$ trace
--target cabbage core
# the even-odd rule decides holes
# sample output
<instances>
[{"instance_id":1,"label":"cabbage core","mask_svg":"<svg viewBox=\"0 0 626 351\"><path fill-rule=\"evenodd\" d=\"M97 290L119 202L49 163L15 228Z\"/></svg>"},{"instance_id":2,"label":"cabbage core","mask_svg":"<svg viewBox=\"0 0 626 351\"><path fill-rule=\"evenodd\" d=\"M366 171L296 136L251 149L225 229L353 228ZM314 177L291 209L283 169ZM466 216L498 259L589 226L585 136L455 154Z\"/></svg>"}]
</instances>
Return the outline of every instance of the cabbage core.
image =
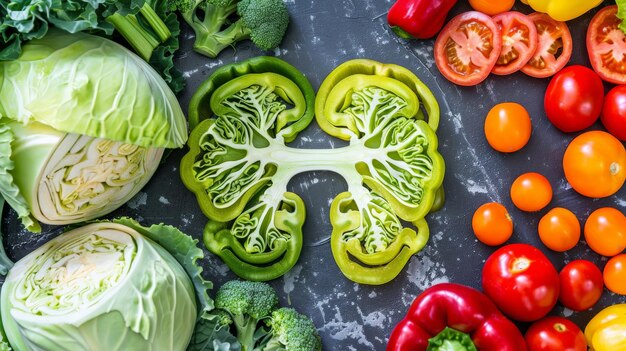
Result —
<instances>
[{"instance_id":1,"label":"cabbage core","mask_svg":"<svg viewBox=\"0 0 626 351\"><path fill-rule=\"evenodd\" d=\"M34 259L26 273L18 283L19 288L14 292L18 302L14 307L39 316L56 315L61 315L80 310L98 302L102 294L118 285L122 278L126 276L136 253L136 246L131 237L118 231L107 229L101 229L84 236L80 236L72 240L64 242Z\"/></svg>"}]
</instances>

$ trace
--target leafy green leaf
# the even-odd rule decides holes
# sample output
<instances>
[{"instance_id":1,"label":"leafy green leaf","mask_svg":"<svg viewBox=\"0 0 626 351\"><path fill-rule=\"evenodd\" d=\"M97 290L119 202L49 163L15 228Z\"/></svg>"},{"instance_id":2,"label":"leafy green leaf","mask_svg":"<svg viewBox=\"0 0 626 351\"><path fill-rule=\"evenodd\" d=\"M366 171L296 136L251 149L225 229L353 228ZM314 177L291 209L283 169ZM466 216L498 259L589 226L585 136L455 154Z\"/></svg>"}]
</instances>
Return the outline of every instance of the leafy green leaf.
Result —
<instances>
[{"instance_id":1,"label":"leafy green leaf","mask_svg":"<svg viewBox=\"0 0 626 351\"><path fill-rule=\"evenodd\" d=\"M625 33L626 33L626 21L625 23L626 17L626 0L616 0L616 2L618 9L617 13L617 17L622 20L622 21L619 26L620 29Z\"/></svg>"},{"instance_id":2,"label":"leafy green leaf","mask_svg":"<svg viewBox=\"0 0 626 351\"><path fill-rule=\"evenodd\" d=\"M220 325L218 316L214 315L211 315L206 318L201 318L197 323L189 345L186 351L241 351L241 346L236 337L229 332L229 327L221 324Z\"/></svg>"},{"instance_id":3,"label":"leafy green leaf","mask_svg":"<svg viewBox=\"0 0 626 351\"><path fill-rule=\"evenodd\" d=\"M0 124L0 197L3 198L2 203L4 205L4 200L14 209L25 227L32 232L40 232L41 228L38 222L32 215L26 200L22 195L18 187L14 182L11 172L14 168L14 164L11 158L12 151L11 148L11 143L13 140L13 134L9 126L5 124ZM2 273L2 269L0 269L0 273L6 274L6 272Z\"/></svg>"}]
</instances>

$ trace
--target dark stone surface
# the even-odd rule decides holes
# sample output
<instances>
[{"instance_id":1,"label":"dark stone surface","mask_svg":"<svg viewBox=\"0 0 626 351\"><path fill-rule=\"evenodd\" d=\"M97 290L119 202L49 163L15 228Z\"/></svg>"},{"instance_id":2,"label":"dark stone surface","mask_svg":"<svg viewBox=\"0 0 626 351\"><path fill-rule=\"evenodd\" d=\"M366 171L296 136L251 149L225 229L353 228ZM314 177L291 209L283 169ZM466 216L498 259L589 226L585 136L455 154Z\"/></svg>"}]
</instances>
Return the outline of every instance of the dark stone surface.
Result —
<instances>
[{"instance_id":1,"label":"dark stone surface","mask_svg":"<svg viewBox=\"0 0 626 351\"><path fill-rule=\"evenodd\" d=\"M279 293L283 304L289 304L312 317L320 332L326 350L384 350L390 330L403 316L415 296L432 284L449 281L480 288L482 264L494 249L478 243L471 231L471 217L475 209L485 202L500 201L507 207L515 222L515 233L510 242L532 243L546 253L558 269L571 260L582 258L591 260L603 267L605 259L590 251L583 241L565 254L550 252L539 241L536 228L539 220L550 208L560 206L572 209L583 223L590 212L602 206L613 206L623 211L626 206L626 190L622 189L616 196L599 200L584 198L570 188L564 178L561 163L563 152L574 136L561 133L550 124L543 111L543 96L549 80L532 78L519 73L504 77L492 76L476 87L457 87L440 76L433 60L433 40L406 42L395 37L386 24L386 13L392 2L381 0L286 0L292 19L286 38L280 48L265 54L246 42L224 51L217 59L209 59L192 52L193 35L187 30L181 35L182 47L177 63L187 78L187 87L179 98L184 109L197 86L221 65L263 54L278 56L299 68L317 89L326 75L336 66L351 58L367 58L405 66L419 76L433 91L441 104L440 150L446 161L445 185L447 201L443 210L428 217L432 236L426 248L410 260L403 272L392 283L375 287L356 284L344 278L334 262L327 240L331 231L328 216L329 201L345 189L345 181L334 173L316 172L301 174L291 181L290 188L304 199L308 214L304 230L305 246L298 264L284 277L271 282ZM132 216L147 224L163 222L176 226L199 239L206 220L198 208L194 195L185 189L178 177L178 163L186 150L175 150L144 189L135 198L108 217ZM505 155L491 149L484 138L483 123L485 115L494 104L507 101L519 102L529 110L533 124L533 133L529 144L516 154ZM518 175L528 171L541 172L551 181L555 196L548 209L531 214L515 210L508 195L510 184ZM6 239L8 255L17 260L58 233L59 229L46 227L43 235L36 236L21 230L12 211L5 211L3 223L8 232ZM313 122L291 145L301 148L323 148L342 147L345 143L328 136ZM588 64L584 33L595 10L569 23L573 35L574 53L570 64ZM558 305L552 313L569 317L582 327L602 307L626 300L605 290L602 300L592 311L574 313ZM204 264L207 277L218 284L235 277L221 261L208 253ZM453 9L453 14L469 10L467 3L463 1ZM528 14L531 8L518 3L515 9Z\"/></svg>"}]
</instances>

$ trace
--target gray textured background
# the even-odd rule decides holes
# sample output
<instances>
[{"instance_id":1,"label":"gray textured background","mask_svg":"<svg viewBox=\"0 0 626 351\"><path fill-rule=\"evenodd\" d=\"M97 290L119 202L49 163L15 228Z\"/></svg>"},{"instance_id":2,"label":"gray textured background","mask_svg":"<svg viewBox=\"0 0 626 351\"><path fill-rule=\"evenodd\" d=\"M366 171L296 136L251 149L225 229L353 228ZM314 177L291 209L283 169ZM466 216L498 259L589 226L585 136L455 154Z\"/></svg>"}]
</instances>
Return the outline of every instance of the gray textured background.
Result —
<instances>
[{"instance_id":1,"label":"gray textured background","mask_svg":"<svg viewBox=\"0 0 626 351\"><path fill-rule=\"evenodd\" d=\"M192 52L193 34L185 28L181 37L182 46L177 63L187 79L187 87L179 98L184 111L196 87L221 65L264 54L280 57L300 69L317 89L325 77L333 68L349 59L366 58L405 66L419 76L432 90L440 102L442 114L439 132L440 150L446 161L445 185L447 201L443 210L428 217L432 236L426 248L410 260L403 272L392 283L375 287L356 284L344 278L334 262L327 240L331 231L327 209L335 195L345 190L345 181L333 173L315 172L301 174L291 181L290 189L300 195L306 203L308 215L304 230L305 244L299 262L289 273L270 283L278 290L282 301L311 316L319 329L326 350L384 350L389 332L403 316L415 296L432 284L449 281L479 287L482 265L493 249L478 243L471 231L471 216L476 208L487 201L499 201L506 205L515 222L515 233L510 242L522 242L534 244L546 252L558 270L571 260L583 258L597 262L602 268L606 260L591 252L583 242L565 254L553 253L543 247L536 233L538 219L552 207L561 206L572 209L583 222L592 210L604 206L613 206L623 211L626 207L626 190L622 189L616 196L600 200L585 199L570 188L564 178L561 163L564 148L574 136L561 133L550 124L543 111L543 95L549 80L531 78L519 73L504 77L492 76L476 87L456 87L440 75L433 61L433 40L408 42L398 39L388 28L385 15L392 2L384 0L285 0L292 18L288 33L279 49L264 53L247 41L225 51L216 59L209 59ZM178 177L178 162L186 150L175 150L147 186L127 204L109 216L132 216L147 224L163 222L176 226L200 239L205 220L192 193L185 189ZM494 104L507 101L519 102L529 110L533 124L533 135L528 145L519 152L509 155L500 154L489 147L483 133L484 116ZM520 173L536 171L546 175L553 185L554 197L548 209L535 214L524 213L514 208L508 195L510 184ZM21 230L12 211L5 210L3 223L8 232L6 239L8 255L16 260L59 233L59 229L47 227L44 234L36 236ZM346 144L325 134L314 121L291 145L301 148L336 148ZM574 52L570 64L588 64L585 42L585 32L593 12L568 23L573 34ZM558 305L552 313L571 318L582 327L602 307L626 300L605 290L602 300L593 310L576 314ZM204 264L207 277L218 285L234 276L222 262L208 253ZM463 0L452 10L453 15L470 9L467 3ZM518 3L515 9L529 14L530 8Z\"/></svg>"}]
</instances>

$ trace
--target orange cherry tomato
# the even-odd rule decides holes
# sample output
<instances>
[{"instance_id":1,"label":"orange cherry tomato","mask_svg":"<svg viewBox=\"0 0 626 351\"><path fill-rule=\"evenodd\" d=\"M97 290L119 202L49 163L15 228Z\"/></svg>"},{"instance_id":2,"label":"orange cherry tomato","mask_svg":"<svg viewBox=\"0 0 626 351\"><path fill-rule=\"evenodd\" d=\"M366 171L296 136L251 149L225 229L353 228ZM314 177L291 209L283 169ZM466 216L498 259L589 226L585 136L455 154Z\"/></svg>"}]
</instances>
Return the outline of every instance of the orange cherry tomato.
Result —
<instances>
[{"instance_id":1,"label":"orange cherry tomato","mask_svg":"<svg viewBox=\"0 0 626 351\"><path fill-rule=\"evenodd\" d=\"M469 4L474 10L479 11L492 16L498 14L508 11L514 6L515 0L469 0Z\"/></svg>"},{"instance_id":2,"label":"orange cherry tomato","mask_svg":"<svg viewBox=\"0 0 626 351\"><path fill-rule=\"evenodd\" d=\"M521 104L510 102L495 105L489 112L485 120L484 129L487 141L495 150L508 153L517 151L524 147L528 142L530 138L532 129L530 116L527 111Z\"/></svg>"},{"instance_id":3,"label":"orange cherry tomato","mask_svg":"<svg viewBox=\"0 0 626 351\"><path fill-rule=\"evenodd\" d=\"M626 216L616 208L604 207L597 210L590 214L584 226L584 234L586 242L593 251L604 256L614 256L622 252L626 247Z\"/></svg>"},{"instance_id":4,"label":"orange cherry tomato","mask_svg":"<svg viewBox=\"0 0 626 351\"><path fill-rule=\"evenodd\" d=\"M478 240L487 245L494 246L500 245L507 241L513 234L513 222L505 207L499 203L492 202L483 205L476 210L473 216L472 223L473 230Z\"/></svg>"},{"instance_id":5,"label":"orange cherry tomato","mask_svg":"<svg viewBox=\"0 0 626 351\"><path fill-rule=\"evenodd\" d=\"M564 172L568 182L579 193L585 196L595 198L607 197L616 193L622 186L626 178L626 150L620 141L610 134L602 131L591 131L582 134L575 138L568 146L564 154L563 163Z\"/></svg>"},{"instance_id":6,"label":"orange cherry tomato","mask_svg":"<svg viewBox=\"0 0 626 351\"><path fill-rule=\"evenodd\" d=\"M553 196L552 188L548 180L542 175L538 173L531 172L523 174L516 179L511 186L510 194L514 205L522 211L533 212L541 210L549 204Z\"/></svg>"},{"instance_id":7,"label":"orange cherry tomato","mask_svg":"<svg viewBox=\"0 0 626 351\"><path fill-rule=\"evenodd\" d=\"M558 207L551 210L545 215L541 219L538 226L538 230L539 236L544 245L550 249L559 252L563 252L571 249L577 244L580 239L581 233L581 225L574 213L567 209Z\"/></svg>"},{"instance_id":8,"label":"orange cherry tomato","mask_svg":"<svg viewBox=\"0 0 626 351\"><path fill-rule=\"evenodd\" d=\"M626 254L621 254L614 257L609 260L604 268L603 274L605 286L611 291L618 294L622 295L626 295Z\"/></svg>"}]
</instances>

